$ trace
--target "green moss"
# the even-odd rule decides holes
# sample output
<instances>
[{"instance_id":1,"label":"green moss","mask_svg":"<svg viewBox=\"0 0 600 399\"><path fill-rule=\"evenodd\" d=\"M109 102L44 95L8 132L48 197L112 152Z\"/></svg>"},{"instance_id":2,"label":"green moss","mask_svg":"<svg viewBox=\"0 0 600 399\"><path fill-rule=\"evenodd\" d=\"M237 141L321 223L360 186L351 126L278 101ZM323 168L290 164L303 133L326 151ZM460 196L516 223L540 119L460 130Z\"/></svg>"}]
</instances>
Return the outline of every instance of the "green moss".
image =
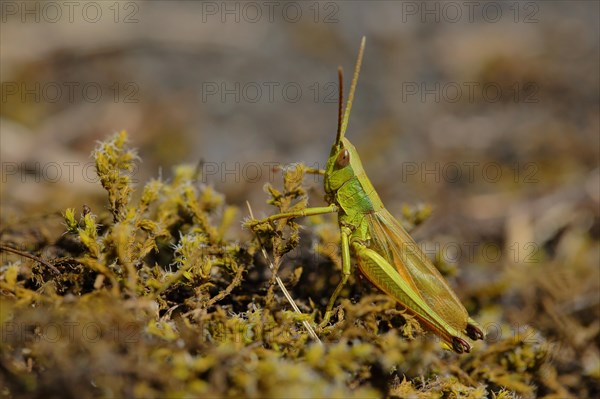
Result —
<instances>
[{"instance_id":1,"label":"green moss","mask_svg":"<svg viewBox=\"0 0 600 399\"><path fill-rule=\"evenodd\" d=\"M46 397L347 397L481 398L592 396L598 390L597 319L582 311L556 308L561 286L544 278L544 267L554 261L573 265L562 284L572 291L595 274L587 266L597 249L584 231L571 231L563 237L573 245L560 247L556 255L536 254L541 262L519 273L509 267L494 281L489 281L465 298L487 323L488 332L503 331L502 336L490 334L487 343L478 343L470 354L460 356L443 350L435 338L425 334L416 320L358 276L353 275L338 302L330 325L319 331L322 346L310 338L302 323L317 324L340 277L339 234L334 220L317 216L301 221L286 219L256 227L258 237L242 243L228 239L225 233L238 217L237 209L227 205L223 196L201 182L199 168L179 165L170 181L150 180L136 198L130 175L138 157L128 148L124 131L99 145L94 152L99 179L107 194L107 211L95 212L86 207L79 216L73 207L63 211L66 233L44 244L57 273L32 259L4 257L0 277L2 338L0 342L0 396L13 398ZM301 181L309 169L298 165L283 171L283 189L267 186L269 201L280 212L304 208L309 202ZM272 262L304 314L294 312L276 287L275 280L259 250L268 248ZM509 316L524 307L549 309L536 319L536 325L513 332ZM419 224L430 212L429 208L403 209L408 226ZM587 352L586 369L580 368L576 358ZM501 296L508 305L500 309L497 305ZM294 252L293 262L283 261Z\"/></svg>"}]
</instances>

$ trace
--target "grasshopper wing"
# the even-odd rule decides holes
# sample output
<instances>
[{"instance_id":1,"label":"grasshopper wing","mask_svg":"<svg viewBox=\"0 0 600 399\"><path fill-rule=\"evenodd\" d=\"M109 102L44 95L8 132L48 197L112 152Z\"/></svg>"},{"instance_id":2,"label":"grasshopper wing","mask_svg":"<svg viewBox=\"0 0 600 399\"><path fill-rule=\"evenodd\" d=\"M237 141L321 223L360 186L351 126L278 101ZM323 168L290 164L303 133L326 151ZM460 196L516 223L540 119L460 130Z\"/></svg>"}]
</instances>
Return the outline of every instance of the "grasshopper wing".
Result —
<instances>
[{"instance_id":1,"label":"grasshopper wing","mask_svg":"<svg viewBox=\"0 0 600 399\"><path fill-rule=\"evenodd\" d=\"M470 347L463 338L465 335L473 339L483 339L483 333L471 320L466 310L456 295L436 268L398 221L384 208L366 215L371 235L371 241L369 248L357 249L360 270L381 289L395 298L430 329L439 335L458 352L469 351ZM382 287L380 283L372 280L372 268L368 264L375 261L380 265L384 262L397 273L396 280L400 279L403 284L394 284L395 292L389 292L391 287Z\"/></svg>"}]
</instances>

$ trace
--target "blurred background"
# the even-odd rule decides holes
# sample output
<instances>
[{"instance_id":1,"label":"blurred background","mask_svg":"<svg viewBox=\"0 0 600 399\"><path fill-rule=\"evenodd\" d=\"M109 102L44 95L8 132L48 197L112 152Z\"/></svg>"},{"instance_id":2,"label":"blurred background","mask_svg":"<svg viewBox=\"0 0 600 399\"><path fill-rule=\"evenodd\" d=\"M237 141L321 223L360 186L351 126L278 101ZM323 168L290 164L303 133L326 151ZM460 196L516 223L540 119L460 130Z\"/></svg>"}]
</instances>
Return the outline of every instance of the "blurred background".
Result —
<instances>
[{"instance_id":1,"label":"blurred background","mask_svg":"<svg viewBox=\"0 0 600 399\"><path fill-rule=\"evenodd\" d=\"M461 279L472 281L464 297L480 297L488 306L479 321L495 320L511 306L506 319L517 332L520 326L532 324L548 337L570 342L560 361L581 363L579 368L565 367L578 375L600 376L597 345L599 308L598 238L600 234L599 189L599 3L587 1L365 2L192 2L188 1L116 2L0 2L1 149L0 223L15 226L28 217L89 205L96 213L106 209L106 194L98 183L90 155L97 141L125 128L142 161L133 174L140 187L152 177L170 178L174 164L204 162L203 181L225 194L227 203L240 206L239 220L246 215L244 203L250 201L258 214L272 212L265 203L264 183L280 184L280 175L271 173L272 165L299 162L324 168L336 130L338 64L344 67L348 87L362 35L367 36L366 50L347 135L357 147L368 175L391 213L401 215L408 206L431 205L432 215L414 234L447 247L444 255L458 263L482 266L461 268ZM310 203L321 204L323 195L321 178L309 177ZM234 225L230 237L244 237L240 225Z\"/></svg>"},{"instance_id":2,"label":"blurred background","mask_svg":"<svg viewBox=\"0 0 600 399\"><path fill-rule=\"evenodd\" d=\"M394 212L404 203L426 202L454 222L473 217L484 224L503 217L521 203L553 194L584 193L598 200L598 130L599 51L598 4L594 2L418 2L166 2L9 2L2 2L1 69L2 91L1 115L2 199L3 218L9 212L103 203L104 195L97 183L89 155L97 141L125 128L143 160L135 174L140 184L155 176L169 177L173 164L205 162L205 181L227 195L227 202L240 205L249 199L258 209L265 209L262 187L266 181L280 182L270 171L272 164L298 162L324 167L336 129L337 65L344 66L348 88L361 37L367 36L366 52L348 133L360 152L367 171L387 206Z\"/></svg>"}]
</instances>

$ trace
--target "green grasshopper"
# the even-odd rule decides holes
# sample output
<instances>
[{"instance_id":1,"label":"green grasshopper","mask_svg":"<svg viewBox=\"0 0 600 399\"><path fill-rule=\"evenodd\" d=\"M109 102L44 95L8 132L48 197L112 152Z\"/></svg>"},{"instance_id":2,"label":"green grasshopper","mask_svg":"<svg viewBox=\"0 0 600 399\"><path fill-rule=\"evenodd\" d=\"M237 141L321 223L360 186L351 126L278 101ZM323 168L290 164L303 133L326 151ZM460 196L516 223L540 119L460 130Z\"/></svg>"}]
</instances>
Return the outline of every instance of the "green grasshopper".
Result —
<instances>
[{"instance_id":1,"label":"green grasshopper","mask_svg":"<svg viewBox=\"0 0 600 399\"><path fill-rule=\"evenodd\" d=\"M387 211L364 170L356 149L345 136L366 42L363 36L345 111L343 111L343 71L338 67L338 76L340 85L337 134L325 169L317 172L324 175L324 187L328 206L308 208L299 211L276 214L261 220L253 220L248 223L249 228L283 218L293 218L337 212L341 235L342 277L329 301L322 325L327 324L336 300L347 281L351 272L350 249L356 255L359 269L368 280L382 291L393 298L428 329L436 334L457 353L469 352L471 348L465 337L476 340L485 338L483 332L471 318L456 295L435 267L397 220Z\"/></svg>"}]
</instances>

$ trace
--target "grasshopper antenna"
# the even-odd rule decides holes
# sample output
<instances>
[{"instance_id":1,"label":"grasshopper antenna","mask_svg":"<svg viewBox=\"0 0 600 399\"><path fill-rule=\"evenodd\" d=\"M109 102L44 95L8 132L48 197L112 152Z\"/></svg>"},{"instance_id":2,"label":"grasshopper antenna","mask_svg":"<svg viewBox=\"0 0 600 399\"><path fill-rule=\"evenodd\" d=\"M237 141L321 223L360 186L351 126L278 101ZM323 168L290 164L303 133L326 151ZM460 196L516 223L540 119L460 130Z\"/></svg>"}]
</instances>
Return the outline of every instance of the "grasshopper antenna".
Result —
<instances>
[{"instance_id":1,"label":"grasshopper antenna","mask_svg":"<svg viewBox=\"0 0 600 399\"><path fill-rule=\"evenodd\" d=\"M340 131L338 136L340 140L343 138L348 125L348 122L353 100L362 62L366 40L365 35L362 38L358 56L351 85L347 103L345 111L343 115L342 124Z\"/></svg>"},{"instance_id":2,"label":"grasshopper antenna","mask_svg":"<svg viewBox=\"0 0 600 399\"><path fill-rule=\"evenodd\" d=\"M343 70L341 66L338 69L339 92L338 101L338 120L337 125L336 144L338 144L342 137L341 132L341 128L343 116Z\"/></svg>"}]
</instances>

